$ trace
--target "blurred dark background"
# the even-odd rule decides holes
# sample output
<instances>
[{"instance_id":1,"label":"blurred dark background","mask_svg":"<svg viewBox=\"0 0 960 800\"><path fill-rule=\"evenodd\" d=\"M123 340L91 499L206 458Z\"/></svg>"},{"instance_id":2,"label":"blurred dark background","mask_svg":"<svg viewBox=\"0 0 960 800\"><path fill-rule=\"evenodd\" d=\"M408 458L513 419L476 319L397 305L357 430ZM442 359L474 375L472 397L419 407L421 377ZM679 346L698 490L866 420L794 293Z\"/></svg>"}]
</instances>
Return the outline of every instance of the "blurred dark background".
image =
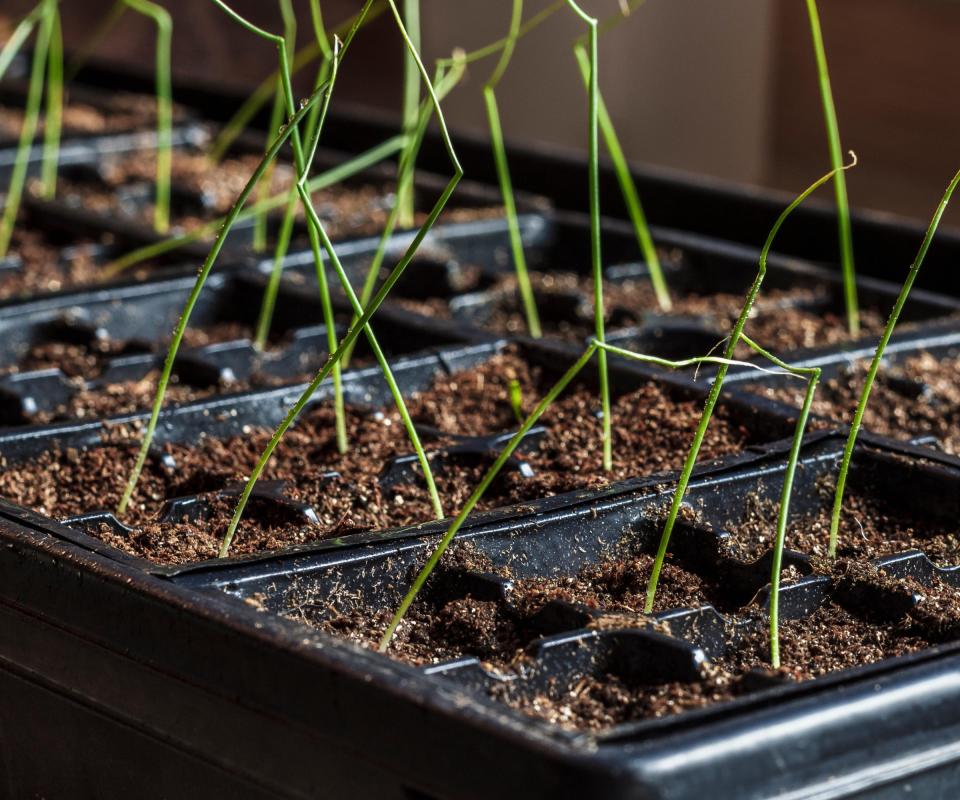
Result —
<instances>
[{"instance_id":1,"label":"blurred dark background","mask_svg":"<svg viewBox=\"0 0 960 800\"><path fill-rule=\"evenodd\" d=\"M629 158L738 181L792 190L800 189L829 167L804 0L649 0L601 40L601 87ZM856 150L861 164L848 176L853 204L927 219L960 161L960 106L953 95L960 30L960 4L954 0L820 0L820 10L844 147ZM584 94L569 47L583 25L565 8L521 41L499 92L505 135L526 142L548 142L582 150L586 139ZM259 82L275 65L275 52L266 42L256 41L204 0L160 0L174 15L175 76L244 91ZM384 14L360 36L342 72L335 103L399 108L402 46L389 15ZM423 49L429 62L459 46L469 50L489 43L507 32L510 0L423 0ZM129 12L99 49L98 57L141 71L153 68L153 31L148 21ZM452 127L481 132L486 128L480 89L495 60L476 63L445 106ZM112 0L63 0L62 9L67 47L78 48L111 6ZM266 28L281 30L278 6L269 0L235 0L232 6ZM359 8L360 0L323 0L324 16L331 26ZM583 0L584 7L599 17L617 13L619 0ZM34 3L4 0L2 13L13 20ZM299 2L301 43L309 41L309 14L306 2ZM545 0L528 0L525 18L546 6ZM950 222L960 225L960 207L948 213Z\"/></svg>"}]
</instances>

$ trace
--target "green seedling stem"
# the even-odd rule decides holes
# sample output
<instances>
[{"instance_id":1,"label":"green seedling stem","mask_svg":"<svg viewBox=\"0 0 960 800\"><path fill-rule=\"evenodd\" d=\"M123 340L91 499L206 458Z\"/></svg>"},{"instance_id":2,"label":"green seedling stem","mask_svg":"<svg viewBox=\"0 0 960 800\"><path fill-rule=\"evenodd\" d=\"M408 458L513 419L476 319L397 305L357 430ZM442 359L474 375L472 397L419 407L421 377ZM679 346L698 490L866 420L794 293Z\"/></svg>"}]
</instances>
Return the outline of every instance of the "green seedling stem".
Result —
<instances>
[{"instance_id":1,"label":"green seedling stem","mask_svg":"<svg viewBox=\"0 0 960 800\"><path fill-rule=\"evenodd\" d=\"M781 664L779 642L779 602L783 552L789 516L789 510L793 486L803 438L816 390L821 377L821 369L817 367L803 368L793 366L784 362L757 344L743 332L740 339L754 351L791 374L808 379L805 396L795 428L795 432L788 458L781 493L771 571L769 603L769 638L771 666L778 670Z\"/></svg>"},{"instance_id":2,"label":"green seedling stem","mask_svg":"<svg viewBox=\"0 0 960 800\"><path fill-rule=\"evenodd\" d=\"M672 309L672 302L663 271L643 209L637 188L611 118L601 95L598 99L599 105L599 124L629 216L633 225L639 246L650 275L651 283L659 306L665 313ZM583 44L576 44L574 52L585 83L589 77L589 58Z\"/></svg>"},{"instance_id":3,"label":"green seedling stem","mask_svg":"<svg viewBox=\"0 0 960 800\"><path fill-rule=\"evenodd\" d=\"M845 172L842 168L843 156L837 119L816 0L807 0L807 9L817 67L819 85L827 134L831 165L835 172L834 184L838 218L838 230L847 320L850 333L856 335L860 330L860 324L851 227Z\"/></svg>"},{"instance_id":4,"label":"green seedling stem","mask_svg":"<svg viewBox=\"0 0 960 800\"><path fill-rule=\"evenodd\" d=\"M907 275L881 336L867 374L849 432L842 458L836 486L832 510L828 554L830 558L835 558L837 549L839 526L847 477L866 407L887 346L946 208L960 179L960 172L954 175L934 213L916 257Z\"/></svg>"},{"instance_id":5,"label":"green seedling stem","mask_svg":"<svg viewBox=\"0 0 960 800\"><path fill-rule=\"evenodd\" d=\"M675 524L712 415L718 401L728 369L726 365L720 365L710 390L689 451L681 471L668 513L647 587L644 613L652 613L658 582ZM757 274L747 294L740 313L733 327L724 352L724 358L732 358L741 339L743 330L766 273L766 263L771 246L780 228L789 215L814 191L832 178L836 170L831 170L794 199L776 220L761 250ZM840 167L846 169L856 163L855 157L851 164Z\"/></svg>"},{"instance_id":6,"label":"green seedling stem","mask_svg":"<svg viewBox=\"0 0 960 800\"><path fill-rule=\"evenodd\" d=\"M730 365L737 364L767 372L755 364L717 357L708 356L672 361L658 357L640 354L593 339L583 353L553 386L547 392L531 413L526 418L486 473L444 535L407 592L379 643L380 652L386 651L398 626L450 544L507 461L533 426L589 361L595 352L601 349L625 358L668 368L681 368L706 363Z\"/></svg>"},{"instance_id":7,"label":"green seedling stem","mask_svg":"<svg viewBox=\"0 0 960 800\"><path fill-rule=\"evenodd\" d=\"M45 123L41 164L41 195L47 199L55 198L63 111L63 45L60 15L58 5L54 4L51 12L52 24L48 51Z\"/></svg>"},{"instance_id":8,"label":"green seedling stem","mask_svg":"<svg viewBox=\"0 0 960 800\"><path fill-rule=\"evenodd\" d=\"M2 218L0 222L0 258L7 256L17 217L28 170L30 150L36 133L43 90L44 74L48 52L53 31L57 0L41 0L37 17L38 27L30 74L22 128L18 142L14 166L7 190Z\"/></svg>"},{"instance_id":9,"label":"green seedling stem","mask_svg":"<svg viewBox=\"0 0 960 800\"><path fill-rule=\"evenodd\" d=\"M262 350L266 345L273 316L282 272L282 265L288 251L295 220L295 213L300 200L296 183L290 187L287 202L276 242L271 273L263 297L255 329L253 344L257 350ZM319 88L329 77L334 54L328 42L321 15L318 0L310 0L311 18L316 42L322 54L314 89ZM327 103L315 105L305 123L304 140L313 141L322 115L324 117ZM336 334L334 328L327 326L328 350L336 346ZM343 453L347 446L345 429L341 427L337 445ZM256 218L265 221L268 216L264 213Z\"/></svg>"},{"instance_id":10,"label":"green seedling stem","mask_svg":"<svg viewBox=\"0 0 960 800\"><path fill-rule=\"evenodd\" d=\"M229 121L225 124L210 148L209 157L212 162L219 162L239 135L245 130L261 108L273 98L279 75L279 71L274 71L258 85ZM295 53L290 65L291 76L297 73L303 68L327 52L314 40ZM386 10L386 0L376 0L363 20L362 27L370 23ZM360 16L357 14L338 24L332 34L344 38ZM326 49L329 50L329 38Z\"/></svg>"},{"instance_id":11,"label":"green seedling stem","mask_svg":"<svg viewBox=\"0 0 960 800\"><path fill-rule=\"evenodd\" d=\"M511 59L519 31L523 9L523 0L513 0L512 12L507 43L493 72L483 88L483 92L496 170L503 200L511 250L520 294L529 332L532 337L539 338L543 335L534 295L528 272L516 209L516 205L503 137L500 117L496 94L496 89Z\"/></svg>"},{"instance_id":12,"label":"green seedling stem","mask_svg":"<svg viewBox=\"0 0 960 800\"><path fill-rule=\"evenodd\" d=\"M364 307L363 314L349 329L337 349L329 355L327 361L291 408L275 432L251 473L238 501L234 514L221 546L221 554L227 552L254 487L282 437L306 406L317 389L369 322L386 297L403 274L413 257L446 205L462 176L463 171L456 154L439 101L417 51L407 33L394 0L388 0L391 12L406 46L415 57L420 74L436 114L443 142L454 169L454 173L421 227L414 236L405 253L368 304Z\"/></svg>"},{"instance_id":13,"label":"green seedling stem","mask_svg":"<svg viewBox=\"0 0 960 800\"><path fill-rule=\"evenodd\" d=\"M11 35L0 50L0 77L1 79L12 62L35 28L37 23L41 18L45 8L44 2L40 2L28 14L24 16L14 29Z\"/></svg>"},{"instance_id":14,"label":"green seedling stem","mask_svg":"<svg viewBox=\"0 0 960 800\"><path fill-rule=\"evenodd\" d=\"M187 245L213 235L223 226L226 218L221 217L189 232L138 248L104 266L103 274L106 279L115 277L127 269L148 259L167 254ZM311 192L319 191L350 177L382 161L399 151L403 145L403 136L397 135L335 167L308 180L307 188ZM237 218L237 222L246 221L259 211L277 209L288 201L288 193L282 193L256 203L243 210Z\"/></svg>"},{"instance_id":15,"label":"green seedling stem","mask_svg":"<svg viewBox=\"0 0 960 800\"><path fill-rule=\"evenodd\" d=\"M314 91L318 88L328 79L334 56L334 52L323 21L319 0L310 0L311 21L314 34L314 38L321 53L321 60L314 83ZM312 141L319 122L321 111L321 106L315 106L305 123L304 137L305 141ZM365 15L361 22L366 19Z\"/></svg>"},{"instance_id":16,"label":"green seedling stem","mask_svg":"<svg viewBox=\"0 0 960 800\"><path fill-rule=\"evenodd\" d=\"M125 0L128 7L152 20L158 29L155 49L157 109L157 158L156 191L154 214L154 228L159 233L167 233L170 225L170 194L172 159L172 120L173 114L171 64L172 21L169 13L159 5L149 0Z\"/></svg>"},{"instance_id":17,"label":"green seedling stem","mask_svg":"<svg viewBox=\"0 0 960 800\"><path fill-rule=\"evenodd\" d=\"M511 379L508 384L509 400L513 413L518 422L522 423L524 419L523 412L523 401L521 383L516 379Z\"/></svg>"},{"instance_id":18,"label":"green seedling stem","mask_svg":"<svg viewBox=\"0 0 960 800\"><path fill-rule=\"evenodd\" d=\"M419 0L403 0L403 18L407 36L412 44L413 49L405 49L403 67L403 101L402 120L403 132L406 137L413 137L419 116L420 96L420 78L417 61L413 56L413 52L420 52L420 7ZM396 197L396 204L399 208L399 223L402 228L412 228L415 222L414 211L413 162L399 168Z\"/></svg>"},{"instance_id":19,"label":"green seedling stem","mask_svg":"<svg viewBox=\"0 0 960 800\"><path fill-rule=\"evenodd\" d=\"M598 126L599 122L598 45L597 19L589 16L572 0L567 3L588 27L589 41L588 108L588 166L592 272L594 285L595 338L601 347L598 352L598 363L602 413L602 442L603 446L602 463L604 470L612 470L612 416L607 365L607 352L602 347L605 340L605 314L603 294L603 277L601 253L600 222Z\"/></svg>"},{"instance_id":20,"label":"green seedling stem","mask_svg":"<svg viewBox=\"0 0 960 800\"><path fill-rule=\"evenodd\" d=\"M284 82L290 79L289 73L285 75L280 72L275 83L273 104L268 125L267 142L274 136L285 116L289 116L289 109L285 115L285 91ZM279 0L284 33L282 39L286 58L290 59L297 28L296 17L292 7L292 0ZM264 213L255 215L252 236L252 247L255 252L261 252L266 249L268 236L268 216ZM269 195L276 164L271 164L259 189L258 199L263 199ZM290 200L295 207L295 189L290 188Z\"/></svg>"},{"instance_id":21,"label":"green seedling stem","mask_svg":"<svg viewBox=\"0 0 960 800\"><path fill-rule=\"evenodd\" d=\"M191 314L202 289L230 231L237 219L244 204L264 174L268 165L277 155L282 146L296 129L296 125L305 117L314 103L318 102L324 92L320 91L311 96L308 100L292 118L269 147L228 214L202 266L176 326L161 373L148 424L132 471L117 509L117 515L122 516L125 512L135 489L151 446L175 359Z\"/></svg>"}]
</instances>

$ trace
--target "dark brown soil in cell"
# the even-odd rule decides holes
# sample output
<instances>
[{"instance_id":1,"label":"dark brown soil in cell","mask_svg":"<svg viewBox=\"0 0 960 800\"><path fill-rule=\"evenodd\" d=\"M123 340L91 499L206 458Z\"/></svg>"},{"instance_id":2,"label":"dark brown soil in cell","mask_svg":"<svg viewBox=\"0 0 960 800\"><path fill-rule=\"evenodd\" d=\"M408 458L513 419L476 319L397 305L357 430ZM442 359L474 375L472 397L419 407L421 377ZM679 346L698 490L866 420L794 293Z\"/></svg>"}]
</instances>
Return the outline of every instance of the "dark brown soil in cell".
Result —
<instances>
[{"instance_id":1,"label":"dark brown soil in cell","mask_svg":"<svg viewBox=\"0 0 960 800\"><path fill-rule=\"evenodd\" d=\"M494 695L527 714L567 728L597 730L632 721L669 716L688 710L703 708L748 694L754 689L780 681L802 681L914 652L958 633L960 596L956 589L938 581L931 588L904 581L911 589L924 593L916 608L903 618L883 624L868 621L829 600L810 616L781 623L779 631L782 667L774 672L769 665L769 632L761 618L729 646L725 656L705 665L699 681L689 682L646 683L624 674L585 675L567 692L524 694L521 682L496 687Z\"/></svg>"},{"instance_id":2,"label":"dark brown soil in cell","mask_svg":"<svg viewBox=\"0 0 960 800\"><path fill-rule=\"evenodd\" d=\"M98 135L150 129L155 126L157 102L154 97L123 92L105 95L98 99L98 107L79 100L71 100L68 93L62 115L62 137ZM0 107L0 139L13 140L20 136L24 116L21 109L9 107ZM42 135L45 120L42 112L38 121L37 136ZM178 106L174 106L174 121L182 119L184 111Z\"/></svg>"},{"instance_id":3,"label":"dark brown soil in cell","mask_svg":"<svg viewBox=\"0 0 960 800\"><path fill-rule=\"evenodd\" d=\"M769 637L764 615L745 609L740 634L732 630L726 654L703 667L699 681L645 682L631 672L586 674L574 679L572 687L531 694L523 680L493 686L490 695L532 716L571 729L597 730L630 721L662 717L736 698L776 682L804 680L910 653L960 634L960 593L937 578L927 587L911 579L895 579L867 564L840 560L833 568L836 597L844 586L866 584L913 605L890 619L878 620L864 601L859 607L829 599L809 617L784 621L780 629L782 667L774 672L769 666ZM625 555L585 567L574 576L515 580L502 601L479 600L469 595L432 599L428 588L414 604L396 632L389 651L392 656L415 664L431 664L471 655L493 670L523 674L534 665L526 654L527 645L545 632L537 628L537 612L550 600L573 602L601 611L589 625L604 628L645 627L651 623L640 613L651 557ZM393 608L370 609L357 600L324 593L321 598L295 588L288 598L288 615L369 648L375 648L392 616ZM660 608L702 605L718 588L669 563L662 574ZM498 570L466 548L452 551L443 569L491 573Z\"/></svg>"},{"instance_id":4,"label":"dark brown soil in cell","mask_svg":"<svg viewBox=\"0 0 960 800\"><path fill-rule=\"evenodd\" d=\"M96 247L90 240L82 240L70 243L76 246L67 257L61 252L61 244L51 239L41 231L31 228L26 224L20 224L14 229L9 253L11 264L10 268L0 270L0 300L9 300L39 294L60 291L98 284L105 280L102 260L96 254ZM155 269L157 265L148 262L123 274L121 278L125 280L140 280Z\"/></svg>"},{"instance_id":5,"label":"dark brown soil in cell","mask_svg":"<svg viewBox=\"0 0 960 800\"><path fill-rule=\"evenodd\" d=\"M933 512L909 511L897 505L904 499L895 497L886 498L877 493L866 494L847 489L838 537L838 556L865 559L916 549L924 551L929 557L942 566L960 565L960 525L957 521L937 518ZM746 501L743 519L728 522L726 527L732 534L731 545L742 558L757 557L770 548L774 539L778 504L751 495ZM825 556L828 550L832 493L824 487L821 511L814 515L791 515L785 541L786 548L817 556Z\"/></svg>"},{"instance_id":6,"label":"dark brown soil in cell","mask_svg":"<svg viewBox=\"0 0 960 800\"><path fill-rule=\"evenodd\" d=\"M479 600L467 594L432 602L427 591L416 601L396 632L390 651L393 656L415 664L436 663L458 657L471 656L502 670L523 657L524 647L544 633L536 615L551 601L562 601L605 612L592 625L612 627L649 627L650 619L642 615L646 583L654 560L649 555L628 555L621 558L610 558L585 567L573 576L514 579L503 601ZM390 621L394 608L372 609L350 597L316 596L308 590L294 590L288 598L288 615L370 648L376 648ZM710 594L721 591L694 574L668 563L662 570L658 609L699 606L710 602ZM443 570L456 569L510 577L509 570L497 570L466 546L444 555Z\"/></svg>"},{"instance_id":7,"label":"dark brown soil in cell","mask_svg":"<svg viewBox=\"0 0 960 800\"><path fill-rule=\"evenodd\" d=\"M787 305L814 299L817 294L811 289L768 290L757 303L745 330L755 341L775 353L842 343L851 340L844 318L830 311L813 311ZM537 297L538 313L544 334L571 340L583 340L594 334L592 280L573 273L542 273L534 271L529 275ZM465 319L473 319L483 328L504 334L526 334L529 329L514 275L499 277L485 295L490 299L475 311L468 305L459 314ZM661 314L651 284L645 278L604 282L604 297L607 326L613 329L641 325L647 314ZM671 314L706 319L718 332L718 340L731 330L742 306L744 296L724 293L703 294L691 291L684 293L675 292ZM455 315L448 300L435 298L427 300L398 300L410 310L442 318L451 318ZM870 309L862 311L862 335L879 334L883 329L884 317ZM743 346L738 352L738 358L749 358L753 353Z\"/></svg>"},{"instance_id":8,"label":"dark brown soil in cell","mask_svg":"<svg viewBox=\"0 0 960 800\"><path fill-rule=\"evenodd\" d=\"M896 366L881 369L873 387L863 420L864 428L876 433L899 439L933 435L947 453L960 454L960 356L938 358L928 353L921 353ZM831 420L849 424L860 398L868 364L858 363L838 376L825 381L817 389L812 411L825 419L811 421L811 426L829 427ZM772 387L755 384L749 387L752 392L799 407L803 403L804 389L792 385Z\"/></svg>"},{"instance_id":9,"label":"dark brown soil in cell","mask_svg":"<svg viewBox=\"0 0 960 800\"><path fill-rule=\"evenodd\" d=\"M45 424L57 421L70 420L87 421L136 412L152 407L159 378L159 370L153 370L140 379L109 384L105 386L79 388L64 405L51 412L42 412L31 418L31 424ZM199 387L180 383L176 376L172 376L165 395L165 407L200 400L226 389L240 391L245 387L241 385L225 387Z\"/></svg>"},{"instance_id":10,"label":"dark brown soil in cell","mask_svg":"<svg viewBox=\"0 0 960 800\"><path fill-rule=\"evenodd\" d=\"M355 409L348 411L349 451L341 456L336 451L332 410L326 406L307 413L282 441L262 478L288 480L288 496L314 506L320 525L263 526L251 515L241 529L234 546L234 553L256 552L354 532L423 522L432 518L430 502L422 482L383 489L378 476L391 458L411 451L397 413L391 408L376 414ZM536 474L530 479L508 470L495 481L480 508L505 505L679 466L699 418L699 402L674 400L653 382L616 400L615 415L631 424L616 425L614 471L605 473L601 467L600 423L594 414L598 399L584 387L564 395L542 418L548 432L535 450L524 455ZM194 447L168 443L165 447L178 466L172 474L157 460L149 460L125 521L139 528L130 538L104 534L116 546L159 561L177 563L214 555L229 518L229 507L203 525L160 523L155 517L165 498L217 489L243 481L269 439L269 431L251 428L246 434L225 440L204 436ZM58 517L116 506L134 456L137 433L123 426L106 429L110 444L83 451L49 452L23 465L9 465L0 475L0 494L16 502ZM520 378L528 404L553 381L509 351L463 374L438 378L432 390L411 397L408 404L414 418L449 433L477 435L515 428L506 387L510 375ZM460 509L491 460L446 463L437 473L438 488L447 514ZM751 442L751 433L719 412L704 444L702 460L730 453ZM342 477L328 481L323 477L332 470ZM427 441L429 449L443 444Z\"/></svg>"},{"instance_id":11,"label":"dark brown soil in cell","mask_svg":"<svg viewBox=\"0 0 960 800\"><path fill-rule=\"evenodd\" d=\"M197 208L191 210L177 209L177 196L171 199L172 225L189 232L228 212L260 162L261 154L230 155L214 165L202 152L174 151L170 178L176 190L194 198ZM100 181L76 180L61 176L58 187L59 196L67 202L101 214L121 214L147 226L153 223L154 208L152 191L134 201L123 202L121 191L124 187L152 184L157 173L154 151L145 151L105 160L100 172ZM331 239L379 233L386 224L394 198L392 185L384 183L351 183L332 186L312 193L314 207ZM292 165L280 162L274 165L268 183L252 195L251 202L285 192L291 187L294 176ZM501 216L501 207L477 208L456 208L455 204L440 219L449 222ZM416 214L417 226L425 221L427 213ZM273 215L282 215L282 208Z\"/></svg>"}]
</instances>

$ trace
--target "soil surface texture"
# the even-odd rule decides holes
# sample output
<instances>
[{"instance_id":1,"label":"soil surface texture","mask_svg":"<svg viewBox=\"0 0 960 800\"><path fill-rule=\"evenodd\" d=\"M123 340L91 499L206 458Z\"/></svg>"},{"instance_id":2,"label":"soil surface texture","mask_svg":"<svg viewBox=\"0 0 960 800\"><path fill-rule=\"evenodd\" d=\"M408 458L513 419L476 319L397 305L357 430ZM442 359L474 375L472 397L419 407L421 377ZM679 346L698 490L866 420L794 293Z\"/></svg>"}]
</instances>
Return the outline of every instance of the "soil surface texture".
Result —
<instances>
[{"instance_id":1,"label":"soil surface texture","mask_svg":"<svg viewBox=\"0 0 960 800\"><path fill-rule=\"evenodd\" d=\"M320 524L310 524L284 504L266 501L252 505L235 541L233 553L257 552L356 532L426 522L433 517L428 494L418 473L401 473L398 481L384 483L380 476L395 457L413 452L394 408L377 411L350 408L346 417L350 446L346 454L337 453L332 409L325 405L308 412L284 437L262 479L286 480L286 495L315 509ZM541 418L547 432L519 455L534 472L530 478L515 468L505 470L492 486L479 508L514 504L570 490L602 486L612 481L679 467L700 416L699 400L678 400L657 383L647 383L614 402L614 463L612 472L602 470L598 397L584 385L573 387ZM215 502L209 521L199 524L161 519L158 514L167 499L235 487L243 481L270 437L269 430L252 428L228 440L205 435L195 445L165 444L168 459L150 458L124 522L137 528L130 536L102 530L103 537L122 549L165 563L181 563L214 556L232 511L233 500ZM430 389L407 399L411 415L418 424L437 430L438 440L425 436L425 447L440 454L432 460L445 513L456 513L499 451L493 448L446 459L441 453L449 435L476 436L505 432L518 427L507 389L512 378L521 382L525 412L555 379L509 350L471 370L437 378ZM97 509L112 509L120 498L140 435L128 425L105 428L106 445L83 450L49 451L28 463L7 465L0 475L0 494L13 501L60 518ZM736 451L753 440L755 433L720 410L712 423L701 454L703 461Z\"/></svg>"}]
</instances>

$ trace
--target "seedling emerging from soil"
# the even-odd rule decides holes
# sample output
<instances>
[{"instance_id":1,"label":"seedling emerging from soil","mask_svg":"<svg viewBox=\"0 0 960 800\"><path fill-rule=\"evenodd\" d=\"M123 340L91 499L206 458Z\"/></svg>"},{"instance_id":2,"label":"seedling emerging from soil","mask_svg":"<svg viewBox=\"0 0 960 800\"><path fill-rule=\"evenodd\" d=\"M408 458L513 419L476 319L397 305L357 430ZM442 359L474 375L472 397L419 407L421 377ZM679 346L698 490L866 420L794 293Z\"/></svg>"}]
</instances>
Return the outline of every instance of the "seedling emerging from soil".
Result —
<instances>
[{"instance_id":1,"label":"seedling emerging from soil","mask_svg":"<svg viewBox=\"0 0 960 800\"><path fill-rule=\"evenodd\" d=\"M521 386L519 380L515 379L511 379L508 385L509 401L514 415L521 424L524 418L523 411L523 399Z\"/></svg>"},{"instance_id":2,"label":"seedling emerging from soil","mask_svg":"<svg viewBox=\"0 0 960 800\"><path fill-rule=\"evenodd\" d=\"M226 556L252 491L277 445L287 430L305 407L317 389L343 357L346 351L367 326L375 312L403 274L426 236L443 210L461 178L463 171L455 152L438 99L417 51L408 35L394 0L388 0L391 11L406 46L414 58L436 114L444 144L455 171L423 224L414 236L403 256L388 276L373 298L364 308L361 316L349 329L336 351L330 354L326 362L278 427L251 473L238 501L234 514L220 548L221 557ZM425 474L429 474L429 465L423 457L420 462ZM309 214L312 210L309 203L304 203Z\"/></svg>"},{"instance_id":3,"label":"seedling emerging from soil","mask_svg":"<svg viewBox=\"0 0 960 800\"><path fill-rule=\"evenodd\" d=\"M535 338L541 337L542 331L524 254L511 179L504 143L495 90L511 59L519 31L523 9L523 0L513 0L512 11L507 43L493 72L483 88L483 92L496 170L501 191L509 234L510 244L520 294L529 332Z\"/></svg>"},{"instance_id":4,"label":"seedling emerging from soil","mask_svg":"<svg viewBox=\"0 0 960 800\"><path fill-rule=\"evenodd\" d=\"M44 93L44 73L47 72L48 81L46 127L42 160L42 177L44 181L43 194L51 197L55 189L55 180L62 112L62 46L58 5L57 0L42 0L19 24L0 54L0 78L35 28L37 32L32 59L23 121L10 182L7 188L2 219L0 219L0 259L7 255L17 217L29 166L30 151L37 129L41 101Z\"/></svg>"},{"instance_id":5,"label":"seedling emerging from soil","mask_svg":"<svg viewBox=\"0 0 960 800\"><path fill-rule=\"evenodd\" d=\"M769 599L769 636L771 665L775 669L780 668L779 629L779 601L783 551L789 516L789 510L794 480L804 433L821 374L821 369L817 367L805 368L796 367L784 362L761 347L746 335L742 333L741 338L744 343L768 360L790 373L807 379L807 387L803 403L795 428L795 432L786 467L781 492L772 562Z\"/></svg>"},{"instance_id":6,"label":"seedling emerging from soil","mask_svg":"<svg viewBox=\"0 0 960 800\"><path fill-rule=\"evenodd\" d=\"M157 157L156 192L154 212L154 227L158 233L168 232L170 221L170 191L172 156L172 116L171 55L172 19L165 9L149 0L123 0L131 9L153 20L157 29L155 57L157 108Z\"/></svg>"},{"instance_id":7,"label":"seedling emerging from soil","mask_svg":"<svg viewBox=\"0 0 960 800\"><path fill-rule=\"evenodd\" d=\"M816 0L807 0L807 8L816 62L831 162L834 173L834 184L837 207L840 252L846 310L849 332L854 335L859 334L860 324L849 207L841 144L839 131Z\"/></svg>"},{"instance_id":8,"label":"seedling emerging from soil","mask_svg":"<svg viewBox=\"0 0 960 800\"><path fill-rule=\"evenodd\" d=\"M832 558L836 556L839 526L845 488L848 472L870 394L882 361L885 349L893 333L903 308L946 208L960 179L960 172L954 175L934 213L916 257L910 268L881 336L866 376L857 407L855 411L841 461L832 509L828 555Z\"/></svg>"},{"instance_id":9,"label":"seedling emerging from soil","mask_svg":"<svg viewBox=\"0 0 960 800\"><path fill-rule=\"evenodd\" d=\"M572 0L567 0L569 6L588 27L589 56L588 89L588 170L592 274L594 285L594 304L595 336L599 349L597 353L601 401L603 454L602 465L605 470L612 470L612 432L611 409L606 350L602 348L605 338L603 287L603 274L601 254L600 223L598 123L599 114L598 55L598 24L596 19L588 15Z\"/></svg>"},{"instance_id":10,"label":"seedling emerging from soil","mask_svg":"<svg viewBox=\"0 0 960 800\"><path fill-rule=\"evenodd\" d=\"M672 303L667 285L634 180L608 111L600 93L598 97L599 125L627 210L634 227L640 249L649 272L652 286L661 310L668 313L672 308ZM589 87L590 61L584 41L580 37L573 48L585 85ZM605 22L602 27L604 31L623 19L641 3L635 1L624 5L622 14Z\"/></svg>"},{"instance_id":11,"label":"seedling emerging from soil","mask_svg":"<svg viewBox=\"0 0 960 800\"><path fill-rule=\"evenodd\" d=\"M399 624L414 601L455 536L528 432L589 361L595 352L601 349L622 357L667 368L682 368L702 364L739 365L768 372L755 364L718 357L708 356L672 361L658 357L640 354L593 339L583 353L546 393L534 409L527 417L485 474L430 556L401 602L379 644L380 653L386 651Z\"/></svg>"},{"instance_id":12,"label":"seedling emerging from soil","mask_svg":"<svg viewBox=\"0 0 960 800\"><path fill-rule=\"evenodd\" d=\"M657 585L677 518L710 421L720 395L727 372L727 365L720 364L709 393L690 449L681 471L665 523L647 587L645 612L650 613L654 606ZM817 189L834 176L835 168L816 181L803 192L783 211L774 224L761 250L757 274L747 294L740 313L733 327L725 348L724 357L731 360L740 341L745 324L761 287L766 271L767 258L773 242L780 228L792 211ZM846 169L856 164L855 156L851 164L840 167Z\"/></svg>"}]
</instances>

